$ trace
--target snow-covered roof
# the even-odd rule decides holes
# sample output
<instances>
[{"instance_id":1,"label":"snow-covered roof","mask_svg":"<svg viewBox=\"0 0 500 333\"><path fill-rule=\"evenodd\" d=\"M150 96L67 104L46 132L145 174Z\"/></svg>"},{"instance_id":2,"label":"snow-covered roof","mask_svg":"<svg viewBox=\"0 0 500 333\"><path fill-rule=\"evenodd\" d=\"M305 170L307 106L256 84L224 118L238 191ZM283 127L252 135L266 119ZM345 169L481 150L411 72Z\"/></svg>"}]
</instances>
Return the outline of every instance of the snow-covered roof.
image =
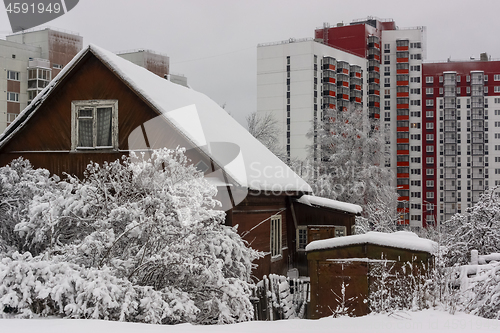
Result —
<instances>
[{"instance_id":1,"label":"snow-covered roof","mask_svg":"<svg viewBox=\"0 0 500 333\"><path fill-rule=\"evenodd\" d=\"M335 248L360 244L371 244L417 251L421 251L435 254L437 251L438 246L436 242L426 239L418 237L415 233L404 231L399 231L392 233L370 232L364 234L341 237L337 237L328 239L313 241L306 246L306 251L310 251Z\"/></svg>"},{"instance_id":2,"label":"snow-covered roof","mask_svg":"<svg viewBox=\"0 0 500 333\"><path fill-rule=\"evenodd\" d=\"M147 70L95 45L89 45L74 58L13 122L0 137L0 149L25 124L51 91L60 81L88 52L92 52L98 58L140 96L155 109L174 127L194 145L202 148L234 181L238 185L255 190L280 192L293 191L307 193L312 193L311 187L300 177L256 139L243 127L215 102L203 94L171 82L154 74ZM211 149L212 143L231 143L240 148L235 158L228 162L228 153L221 149Z\"/></svg>"},{"instance_id":3,"label":"snow-covered roof","mask_svg":"<svg viewBox=\"0 0 500 333\"><path fill-rule=\"evenodd\" d=\"M348 212L355 214L361 214L362 210L361 206L354 204L339 201L321 197L310 195L304 195L295 201L303 204L311 206L319 206L338 210Z\"/></svg>"}]
</instances>

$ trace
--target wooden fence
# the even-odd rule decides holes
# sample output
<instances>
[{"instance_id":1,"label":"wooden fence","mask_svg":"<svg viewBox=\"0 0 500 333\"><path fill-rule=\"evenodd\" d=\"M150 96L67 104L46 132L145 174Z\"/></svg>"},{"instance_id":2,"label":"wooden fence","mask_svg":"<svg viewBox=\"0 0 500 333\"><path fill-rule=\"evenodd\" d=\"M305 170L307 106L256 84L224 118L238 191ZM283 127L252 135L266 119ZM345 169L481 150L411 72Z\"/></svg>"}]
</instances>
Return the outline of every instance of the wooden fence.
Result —
<instances>
[{"instance_id":1,"label":"wooden fence","mask_svg":"<svg viewBox=\"0 0 500 333\"><path fill-rule=\"evenodd\" d=\"M305 318L307 314L307 308L309 301L310 284L308 280L296 279L288 278L284 276L270 274L269 276L264 276L262 280L258 283L252 298L254 304L255 316L255 320L275 320L297 318Z\"/></svg>"}]
</instances>

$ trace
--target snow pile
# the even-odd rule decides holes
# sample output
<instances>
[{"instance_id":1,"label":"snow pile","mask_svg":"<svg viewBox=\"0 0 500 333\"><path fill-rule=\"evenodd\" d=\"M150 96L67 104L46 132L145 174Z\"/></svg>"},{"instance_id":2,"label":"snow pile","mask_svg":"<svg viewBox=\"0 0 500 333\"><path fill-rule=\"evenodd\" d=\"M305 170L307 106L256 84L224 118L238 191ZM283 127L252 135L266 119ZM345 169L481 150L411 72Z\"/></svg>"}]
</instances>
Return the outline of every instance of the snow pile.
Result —
<instances>
[{"instance_id":1,"label":"snow pile","mask_svg":"<svg viewBox=\"0 0 500 333\"><path fill-rule=\"evenodd\" d=\"M410 250L427 252L432 254L436 253L438 247L436 242L427 239L419 238L415 233L402 231L392 233L370 232L365 234L340 237L314 241L310 243L306 246L306 251L312 251L361 244L371 244L399 248Z\"/></svg>"},{"instance_id":2,"label":"snow pile","mask_svg":"<svg viewBox=\"0 0 500 333\"><path fill-rule=\"evenodd\" d=\"M452 315L445 311L431 310L426 310L415 312L396 312L389 315L376 314L360 317L325 318L318 320L302 320L256 321L212 327L186 324L168 326L168 333L249 333L304 332L327 333L338 332L361 333L417 333L428 332L455 333L496 332L500 331L500 321L481 318L462 313ZM160 333L165 332L165 327L154 325L103 321L99 320L66 320L54 319L10 320L4 319L0 321L0 326L4 332L32 333L67 333L110 332L133 333Z\"/></svg>"},{"instance_id":3,"label":"snow pile","mask_svg":"<svg viewBox=\"0 0 500 333\"><path fill-rule=\"evenodd\" d=\"M362 210L361 206L344 202L339 201L321 197L309 195L304 195L295 201L310 206L319 206L338 210L355 214L361 214Z\"/></svg>"}]
</instances>

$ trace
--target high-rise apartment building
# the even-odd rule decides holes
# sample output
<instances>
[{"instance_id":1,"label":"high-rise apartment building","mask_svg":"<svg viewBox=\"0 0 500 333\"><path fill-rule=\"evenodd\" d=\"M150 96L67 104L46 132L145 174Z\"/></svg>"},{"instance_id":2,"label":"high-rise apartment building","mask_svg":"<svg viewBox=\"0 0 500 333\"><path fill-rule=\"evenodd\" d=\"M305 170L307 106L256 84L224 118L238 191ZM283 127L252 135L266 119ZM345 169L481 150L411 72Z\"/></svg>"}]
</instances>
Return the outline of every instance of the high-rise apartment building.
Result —
<instances>
[{"instance_id":1,"label":"high-rise apartment building","mask_svg":"<svg viewBox=\"0 0 500 333\"><path fill-rule=\"evenodd\" d=\"M463 212L476 203L485 189L500 184L500 61L491 61L486 54L482 54L479 60L459 61L450 61L438 63L427 63L423 64L422 89L422 125L424 133L422 148L425 158L422 179L422 195L435 206L434 214L426 214L426 220L445 221L454 214Z\"/></svg>"},{"instance_id":2,"label":"high-rise apartment building","mask_svg":"<svg viewBox=\"0 0 500 333\"><path fill-rule=\"evenodd\" d=\"M0 40L0 66L5 74L0 75L0 132L2 132L29 103L59 72L83 47L83 38L75 34L47 28L42 30L19 33L7 36L5 40Z\"/></svg>"},{"instance_id":3,"label":"high-rise apartment building","mask_svg":"<svg viewBox=\"0 0 500 333\"><path fill-rule=\"evenodd\" d=\"M386 163L394 172L400 197L399 211L401 215L400 224L418 227L422 226L423 197L411 193L422 193L422 174L410 170L422 170L422 151L409 146L421 146L422 130L421 126L422 108L422 63L425 56L425 27L397 28L393 20L368 19L355 21L348 25L339 24L333 27L326 24L315 31L315 40L302 41L293 40L271 44L259 45L257 67L258 101L257 112L273 114L281 126L281 142L290 158L307 159L308 147L314 144L314 137L307 138L305 134L311 131L314 121L324 108L344 107L360 96L358 103L370 117L380 119L382 127L387 130L386 147L390 156ZM361 68L361 76L352 75L352 68ZM359 91L351 89L361 84ZM329 67L332 61L336 62L334 67ZM344 67L351 70L344 73Z\"/></svg>"},{"instance_id":4,"label":"high-rise apartment building","mask_svg":"<svg viewBox=\"0 0 500 333\"><path fill-rule=\"evenodd\" d=\"M261 113L272 114L277 121L281 134L281 145L286 151L288 157L305 160L308 156L308 148L316 142L314 137L308 137L308 133L312 131L313 120L321 118L323 108L341 108L353 103L362 107L367 105L367 90L363 78L367 70L367 63L365 59L355 54L336 49L318 42L311 38L298 40L292 39L281 42L259 45L257 50L258 90L257 110Z\"/></svg>"}]
</instances>

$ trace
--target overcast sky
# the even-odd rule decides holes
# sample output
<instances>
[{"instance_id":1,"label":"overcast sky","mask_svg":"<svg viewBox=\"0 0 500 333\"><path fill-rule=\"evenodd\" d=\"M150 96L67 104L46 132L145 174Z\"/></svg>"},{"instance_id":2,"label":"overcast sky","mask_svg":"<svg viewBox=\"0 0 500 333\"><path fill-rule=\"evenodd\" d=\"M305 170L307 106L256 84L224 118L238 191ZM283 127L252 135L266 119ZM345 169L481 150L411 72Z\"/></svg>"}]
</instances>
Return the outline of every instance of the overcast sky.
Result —
<instances>
[{"instance_id":1,"label":"overcast sky","mask_svg":"<svg viewBox=\"0 0 500 333\"><path fill-rule=\"evenodd\" d=\"M373 16L381 18L392 18L400 28L419 26L427 26L427 60L466 59L485 51L494 58L500 59L500 0L494 0L386 0L310 0L306 1L286 0L119 0L80 0L75 8L61 17L49 22L47 26L78 33L84 38L84 45L92 43L114 52L137 49L150 49L170 56L171 73L184 74L193 88L206 94L220 104L226 104L226 108L240 123L244 124L246 115L256 110L256 54L257 44L296 38L313 37L315 28L321 27L325 21L333 25L339 22L349 23L353 20ZM12 32L4 7L0 11L0 39Z\"/></svg>"}]
</instances>

